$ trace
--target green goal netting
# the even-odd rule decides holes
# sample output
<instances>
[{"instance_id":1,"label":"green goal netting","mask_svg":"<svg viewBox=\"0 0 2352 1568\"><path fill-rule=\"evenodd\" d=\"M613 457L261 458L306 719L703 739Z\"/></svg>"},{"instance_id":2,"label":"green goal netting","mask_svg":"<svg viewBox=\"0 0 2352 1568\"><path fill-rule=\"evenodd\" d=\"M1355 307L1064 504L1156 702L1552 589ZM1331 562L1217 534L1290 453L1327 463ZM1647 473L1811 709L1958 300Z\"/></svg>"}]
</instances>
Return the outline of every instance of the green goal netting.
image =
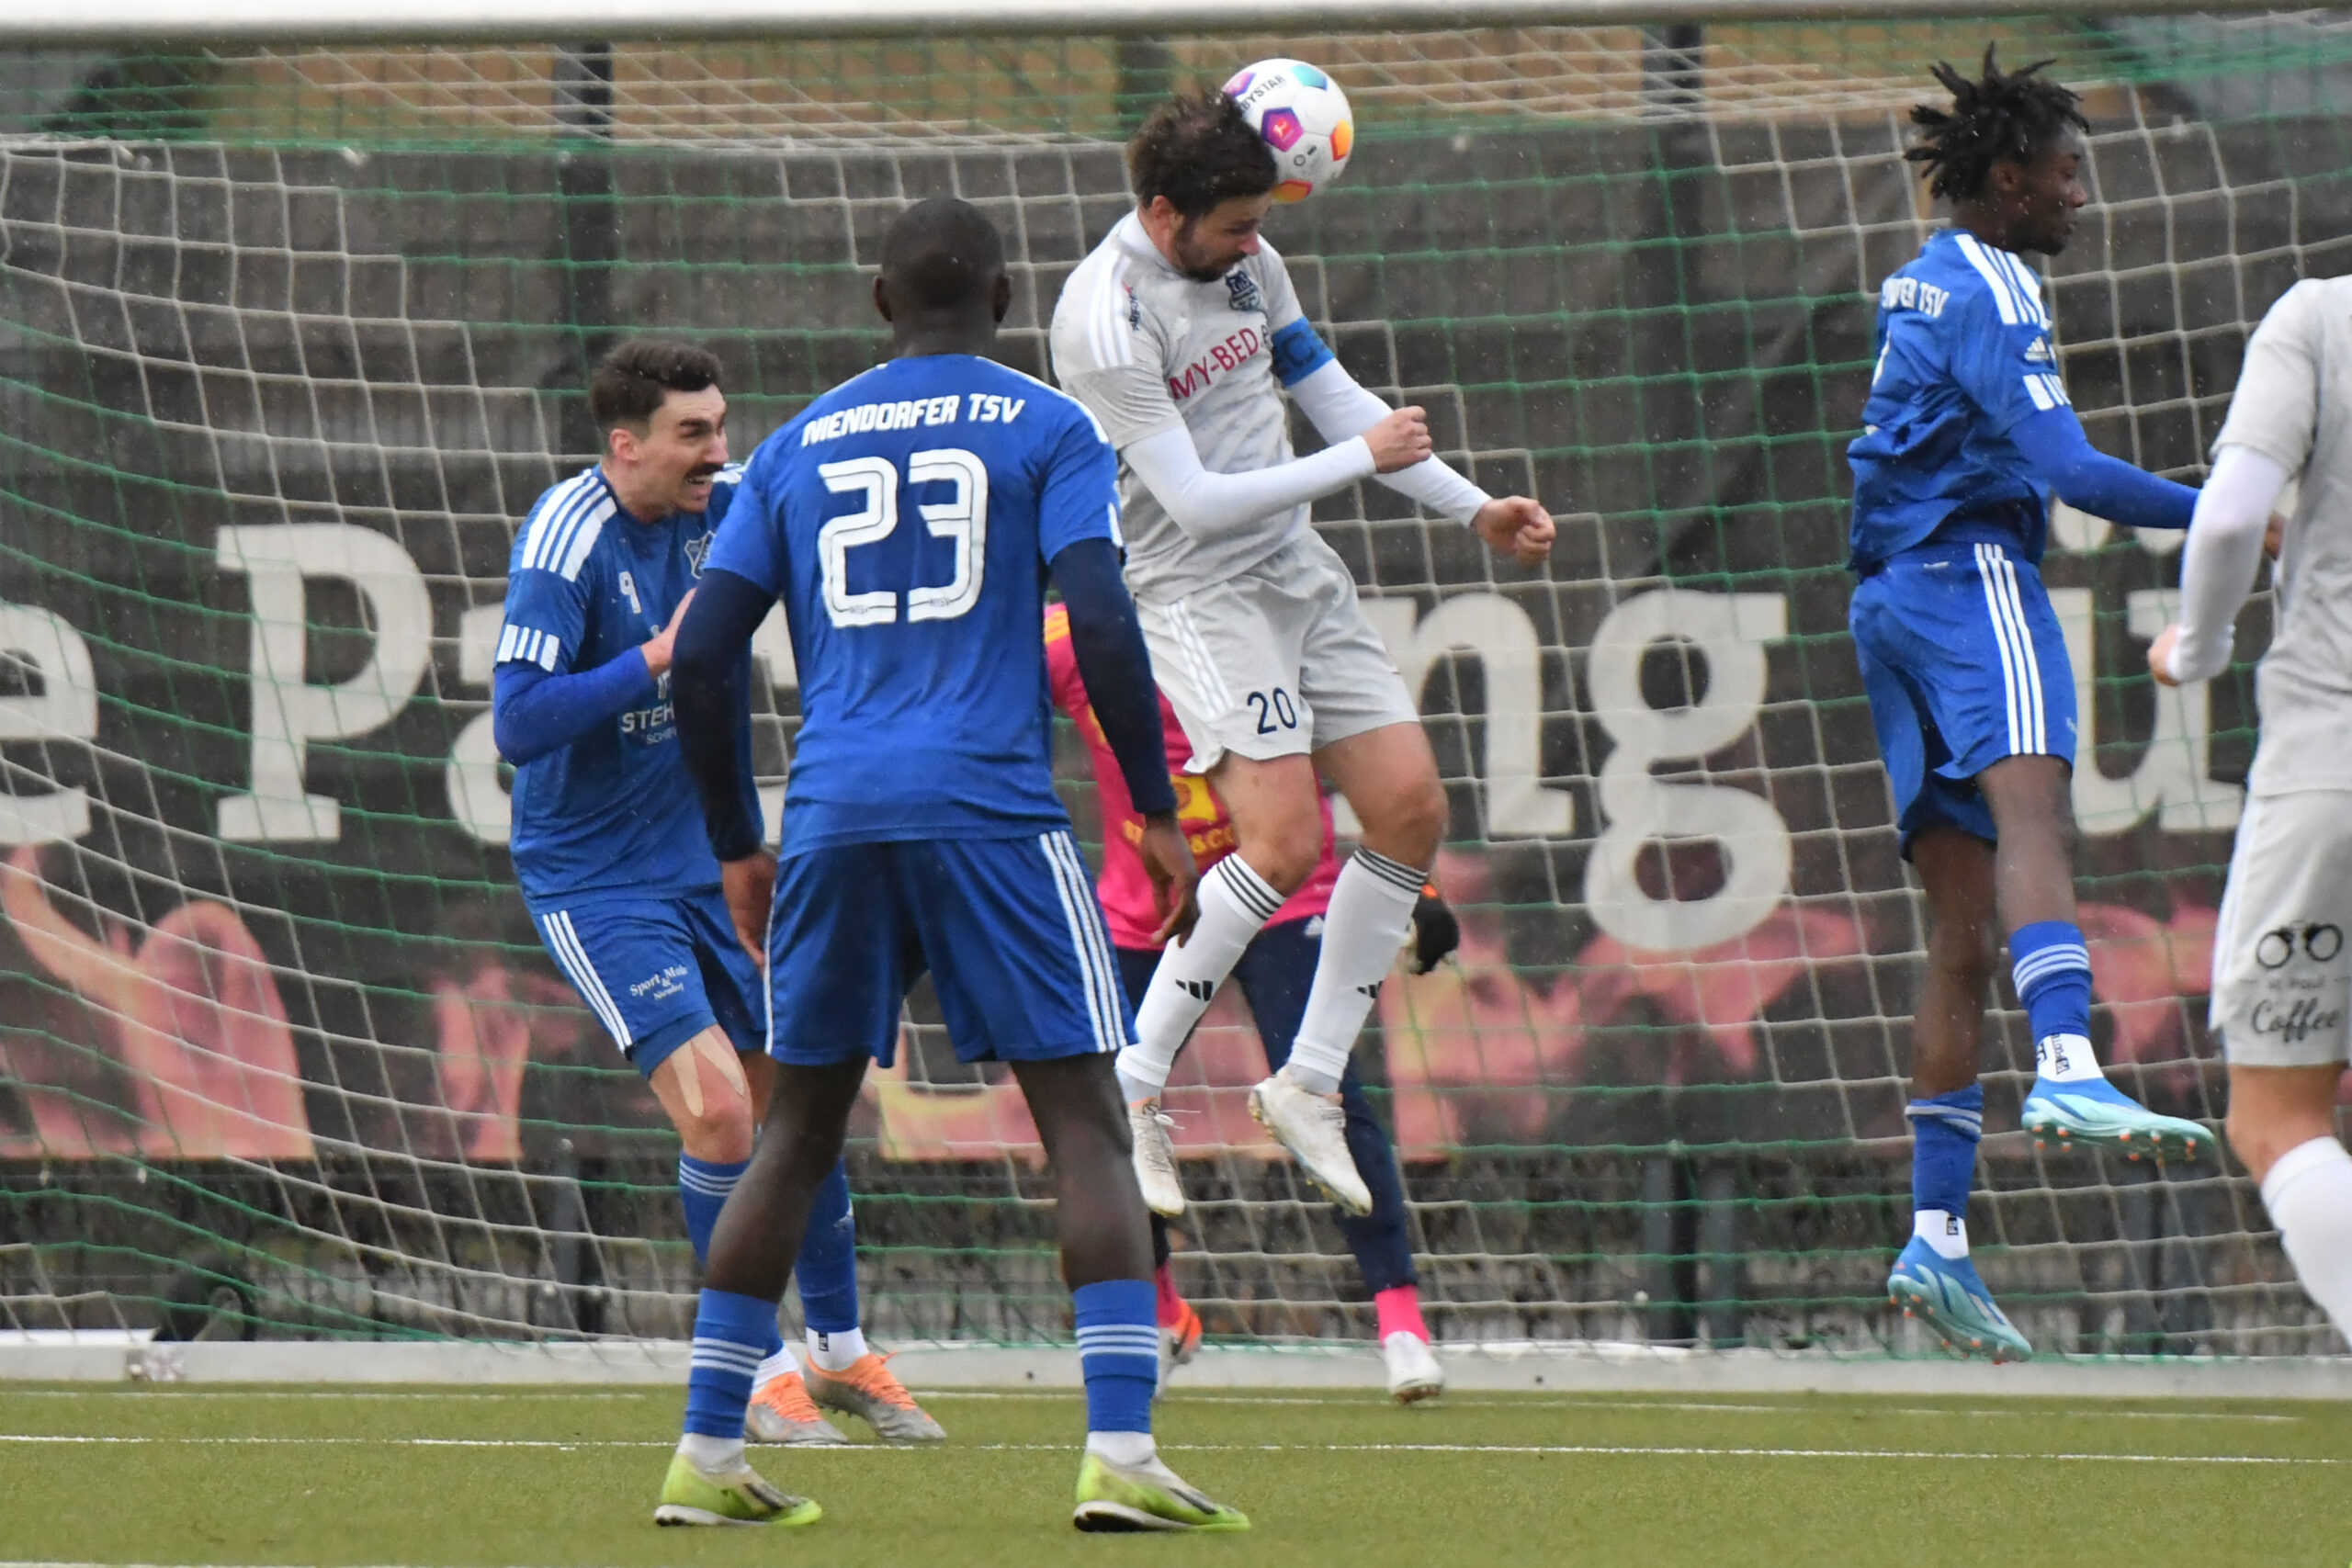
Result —
<instances>
[{"instance_id":1,"label":"green goal netting","mask_svg":"<svg viewBox=\"0 0 2352 1568\"><path fill-rule=\"evenodd\" d=\"M2096 207L2050 276L2065 374L2096 444L2161 472L2197 474L2253 323L2291 281L2352 262L2352 20L2307 12L2207 17L1592 28L1292 37L1026 38L16 51L0 63L0 1327L352 1337L667 1337L687 1327L694 1281L661 1113L539 949L514 889L487 693L512 529L544 487L594 458L584 369L621 333L683 333L722 355L739 452L880 349L865 291L880 231L907 199L952 191L996 217L1017 261L1005 356L1035 374L1058 285L1124 209L1121 137L1159 94L1276 53L1325 64L1353 97L1361 151L1339 186L1272 220L1311 316L1366 385L1429 406L1441 448L1494 490L1532 490L1566 520L1549 574L1524 577L1374 485L1317 508L1423 702L1454 805L1439 880L1464 913L1458 964L1388 984L1360 1055L1398 1137L1431 1321L1442 1338L1917 1349L1879 1288L1908 1219L1904 1076L1921 941L1846 629L1844 457L1870 369L1873 293L1935 221L1899 150L1935 59L2043 59L2087 96ZM2099 1045L2120 1082L2169 1111L2218 1119L2222 1084L2203 1008L2215 911L2254 735L2247 667L2177 694L2151 686L2143 652L2174 602L2177 545L2062 512L2048 565L2088 725L2075 785ZM2330 1345L2242 1175L2041 1153L2012 1129L2030 1052L2013 1010L1995 1032L1975 1226L1983 1270L2038 1347L2085 1353L2304 1352ZM876 1076L853 1132L869 1329L884 1341L1056 1339L1065 1331L1038 1150L1009 1082L958 1065L920 995L899 1070ZM1373 1317L1332 1218L1251 1126L1242 1099L1261 1070L1245 1010L1226 998L1181 1064L1174 1092L1195 1211L1178 1234L1177 1275L1217 1336L1362 1337ZM787 645L763 638L761 766L780 787L797 713ZM1095 821L1080 750L1064 735L1063 773L1083 838ZM2268 614L2255 606L2238 648L2259 654Z\"/></svg>"}]
</instances>

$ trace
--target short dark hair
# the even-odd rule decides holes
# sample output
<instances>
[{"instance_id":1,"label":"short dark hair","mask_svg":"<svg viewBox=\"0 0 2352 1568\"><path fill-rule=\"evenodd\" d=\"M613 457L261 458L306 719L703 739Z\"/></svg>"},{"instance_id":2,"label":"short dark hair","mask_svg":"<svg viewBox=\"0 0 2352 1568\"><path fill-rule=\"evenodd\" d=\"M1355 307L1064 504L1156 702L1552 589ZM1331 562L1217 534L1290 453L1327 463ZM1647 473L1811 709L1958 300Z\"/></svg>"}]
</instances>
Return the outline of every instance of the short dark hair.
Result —
<instances>
[{"instance_id":1,"label":"short dark hair","mask_svg":"<svg viewBox=\"0 0 2352 1568\"><path fill-rule=\"evenodd\" d=\"M1934 66L1934 75L1953 96L1950 113L1927 104L1913 107L1910 118L1925 134L1904 153L1906 160L1923 165L1935 197L1964 200L1979 196L1993 165L2001 161L2029 162L2054 142L2069 128L2088 130L2075 91L2037 74L2052 61L2044 60L2009 73L1997 67L1994 46L1987 44L1981 78L1971 82L1944 62Z\"/></svg>"},{"instance_id":2,"label":"short dark hair","mask_svg":"<svg viewBox=\"0 0 2352 1568\"><path fill-rule=\"evenodd\" d=\"M698 392L718 384L723 367L717 355L703 348L676 340L640 338L625 341L607 353L593 375L587 395L592 417L600 432L626 425L641 431L670 392Z\"/></svg>"},{"instance_id":3,"label":"short dark hair","mask_svg":"<svg viewBox=\"0 0 2352 1568\"><path fill-rule=\"evenodd\" d=\"M934 197L913 204L896 218L883 237L879 264L899 305L916 310L939 310L986 303L995 281L1005 270L1003 237L990 220L975 206L953 197Z\"/></svg>"},{"instance_id":4,"label":"short dark hair","mask_svg":"<svg viewBox=\"0 0 2352 1568\"><path fill-rule=\"evenodd\" d=\"M1148 207L1156 197L1165 197L1186 220L1201 218L1229 198L1263 197L1274 190L1280 173L1272 152L1246 118L1236 100L1219 92L1197 88L1178 94L1157 107L1128 144L1127 156L1132 188L1139 205Z\"/></svg>"}]
</instances>

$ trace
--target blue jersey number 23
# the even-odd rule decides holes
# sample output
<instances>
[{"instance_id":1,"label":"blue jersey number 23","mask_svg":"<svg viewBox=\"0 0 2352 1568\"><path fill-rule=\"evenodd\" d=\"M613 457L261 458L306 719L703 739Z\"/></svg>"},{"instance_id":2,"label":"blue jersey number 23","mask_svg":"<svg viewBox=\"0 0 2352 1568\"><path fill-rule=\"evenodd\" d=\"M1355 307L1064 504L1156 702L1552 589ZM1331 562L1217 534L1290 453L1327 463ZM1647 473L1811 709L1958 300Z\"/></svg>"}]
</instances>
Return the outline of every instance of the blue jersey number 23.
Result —
<instances>
[{"instance_id":1,"label":"blue jersey number 23","mask_svg":"<svg viewBox=\"0 0 2352 1568\"><path fill-rule=\"evenodd\" d=\"M820 465L818 471L831 491L842 495L864 494L863 508L828 520L817 535L826 611L837 628L889 624L899 620L899 595L887 588L854 592L848 587L848 552L888 538L899 525L900 478L891 459L866 456ZM907 467L906 483L948 482L955 486L952 499L921 503L918 509L932 536L953 541L955 567L952 580L944 585L911 588L905 595L905 617L909 622L954 619L968 614L979 599L985 570L989 480L983 460L967 450L948 448L911 453Z\"/></svg>"}]
</instances>

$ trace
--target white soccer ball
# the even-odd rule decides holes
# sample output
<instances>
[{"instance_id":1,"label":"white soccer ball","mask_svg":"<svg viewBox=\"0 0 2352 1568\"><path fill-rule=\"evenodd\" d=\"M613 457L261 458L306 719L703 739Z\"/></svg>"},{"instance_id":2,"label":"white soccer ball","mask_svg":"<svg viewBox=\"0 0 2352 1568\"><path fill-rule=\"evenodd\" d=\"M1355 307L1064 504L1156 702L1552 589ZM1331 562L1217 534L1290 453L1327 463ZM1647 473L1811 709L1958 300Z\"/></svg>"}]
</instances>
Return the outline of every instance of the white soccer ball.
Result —
<instances>
[{"instance_id":1,"label":"white soccer ball","mask_svg":"<svg viewBox=\"0 0 2352 1568\"><path fill-rule=\"evenodd\" d=\"M1225 84L1223 93L1236 100L1247 118L1274 153L1281 176L1272 195L1278 202L1296 202L1328 186L1343 172L1353 148L1354 130L1351 107L1342 90L1321 69L1295 59L1264 60L1244 68Z\"/></svg>"}]
</instances>

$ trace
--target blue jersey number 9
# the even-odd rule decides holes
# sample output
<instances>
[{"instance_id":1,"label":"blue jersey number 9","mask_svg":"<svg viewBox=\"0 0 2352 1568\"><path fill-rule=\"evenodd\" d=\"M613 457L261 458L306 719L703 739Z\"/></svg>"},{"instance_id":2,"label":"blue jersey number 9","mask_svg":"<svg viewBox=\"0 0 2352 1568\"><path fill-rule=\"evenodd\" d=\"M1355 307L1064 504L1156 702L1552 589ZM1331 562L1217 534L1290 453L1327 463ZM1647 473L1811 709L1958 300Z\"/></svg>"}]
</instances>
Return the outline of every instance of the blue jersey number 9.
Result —
<instances>
[{"instance_id":1,"label":"blue jersey number 9","mask_svg":"<svg viewBox=\"0 0 2352 1568\"><path fill-rule=\"evenodd\" d=\"M955 488L949 500L919 503L918 510L931 536L953 542L954 577L944 585L915 587L904 595L908 622L953 619L967 615L978 602L985 573L989 481L986 467L977 455L963 449L937 449L910 455L905 481L913 485L944 481ZM862 509L827 520L818 534L820 569L828 615L837 627L893 624L899 618L899 594L886 588L853 593L848 587L848 552L888 538L898 527L900 479L895 465L886 457L865 456L820 465L818 471L832 492L846 495L864 493Z\"/></svg>"}]
</instances>

